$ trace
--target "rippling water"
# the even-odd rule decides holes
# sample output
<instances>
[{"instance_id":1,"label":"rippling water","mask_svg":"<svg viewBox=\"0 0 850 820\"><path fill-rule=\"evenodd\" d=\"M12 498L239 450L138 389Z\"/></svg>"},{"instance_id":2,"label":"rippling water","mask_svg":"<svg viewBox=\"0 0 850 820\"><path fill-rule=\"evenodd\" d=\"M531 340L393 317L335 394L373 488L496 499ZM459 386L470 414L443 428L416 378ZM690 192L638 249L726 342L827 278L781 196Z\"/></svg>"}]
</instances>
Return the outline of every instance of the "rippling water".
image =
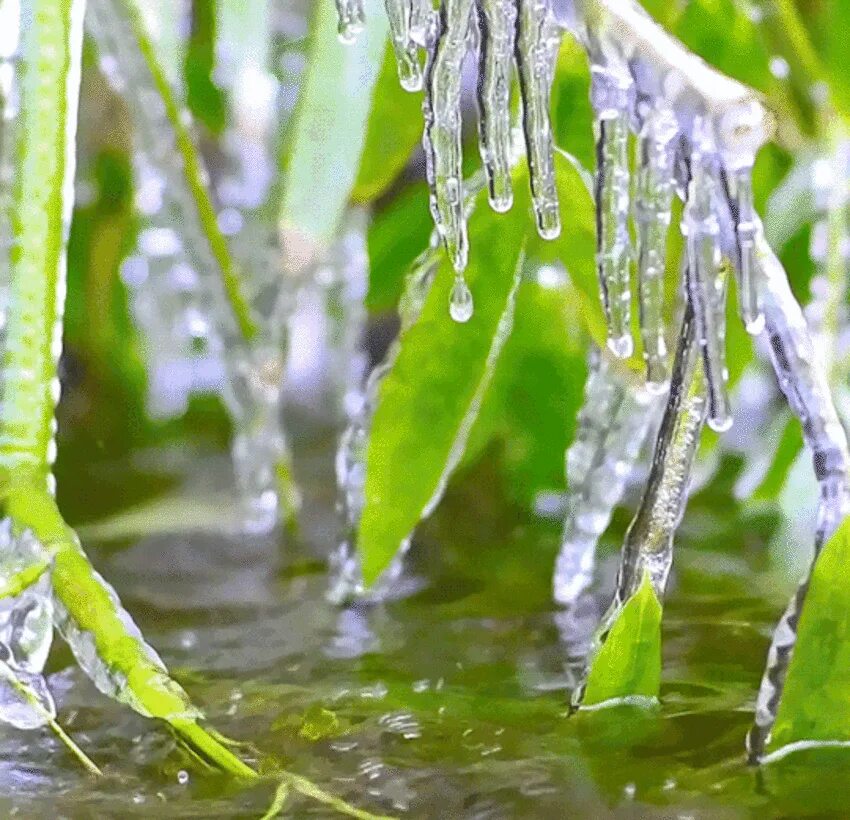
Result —
<instances>
[{"instance_id":1,"label":"rippling water","mask_svg":"<svg viewBox=\"0 0 850 820\"><path fill-rule=\"evenodd\" d=\"M722 818L846 814L844 807L850 759L835 752L793 756L760 775L744 764L743 745L769 636L790 584L769 571L767 555L739 541L753 526L715 520L716 499L696 498L682 537L665 617L663 705L657 713L617 711L567 718L568 677L549 583L560 527L523 518L480 489L472 505L467 490L451 493L438 517L423 528L409 566L414 595L382 606L339 609L325 601L325 558L335 542L334 490L331 482L332 435L306 426L297 440L298 466L307 502L299 537L258 540L232 535L227 456L166 450L138 453L128 463L95 465L66 491L66 508L84 510L126 486L126 510L105 523L81 528L97 562L177 676L224 734L252 743L243 753L262 767L285 766L365 809L388 814L440 818L587 817ZM4 727L0 736L0 813L22 816L105 817L259 817L271 800L272 781L242 791L218 777L205 775L176 748L165 730L102 698L72 665L65 649L54 658L52 679L63 723L107 774L93 782L48 734L26 734ZM322 806L294 796L286 809L289 816L332 816ZM598 603L610 589L615 542L628 518L616 519Z\"/></svg>"}]
</instances>

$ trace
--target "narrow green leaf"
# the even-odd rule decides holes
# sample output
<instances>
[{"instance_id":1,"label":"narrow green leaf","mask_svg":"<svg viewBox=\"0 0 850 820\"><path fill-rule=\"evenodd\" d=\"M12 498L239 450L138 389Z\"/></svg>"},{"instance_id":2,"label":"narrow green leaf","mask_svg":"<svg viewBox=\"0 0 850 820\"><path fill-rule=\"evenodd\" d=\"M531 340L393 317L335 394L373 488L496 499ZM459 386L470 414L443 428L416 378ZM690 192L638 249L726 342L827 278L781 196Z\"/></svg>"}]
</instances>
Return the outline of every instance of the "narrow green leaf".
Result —
<instances>
[{"instance_id":1,"label":"narrow green leaf","mask_svg":"<svg viewBox=\"0 0 850 820\"><path fill-rule=\"evenodd\" d=\"M400 336L400 350L390 373L382 384L367 451L365 502L358 542L366 583L373 583L411 533L428 507L438 499L448 475L456 468L509 328L525 241L531 223L525 174L515 187L520 194L510 214L498 216L489 209L484 191L480 194L469 227L471 252L466 278L475 302L474 316L465 324L456 323L449 317L449 297L455 279L447 259L442 262L418 320Z\"/></svg>"},{"instance_id":2,"label":"narrow green leaf","mask_svg":"<svg viewBox=\"0 0 850 820\"><path fill-rule=\"evenodd\" d=\"M653 588L647 572L638 590L623 606L606 639L593 660L588 677L582 706L592 706L631 697L657 699L660 689L661 665L661 626L662 608Z\"/></svg>"},{"instance_id":3,"label":"narrow green leaf","mask_svg":"<svg viewBox=\"0 0 850 820\"><path fill-rule=\"evenodd\" d=\"M850 586L846 583L847 568L850 563L850 518L846 518L837 531L824 547L814 566L798 627L797 638L772 734L770 749L774 750L798 741L850 741Z\"/></svg>"},{"instance_id":4,"label":"narrow green leaf","mask_svg":"<svg viewBox=\"0 0 850 820\"><path fill-rule=\"evenodd\" d=\"M298 103L285 149L284 180L280 213L280 226L290 252L308 259L332 242L350 197L358 171L374 87L384 59L388 26L382 0L365 0L365 10L370 23L353 44L342 44L337 37L337 14L333 3L323 0L314 4L309 51Z\"/></svg>"},{"instance_id":5,"label":"narrow green leaf","mask_svg":"<svg viewBox=\"0 0 850 820\"><path fill-rule=\"evenodd\" d=\"M352 195L354 200L360 202L371 202L383 193L403 170L416 146L420 143L422 135L422 92L408 93L399 84L396 63L391 45L387 43L382 68L375 87L358 175Z\"/></svg>"}]
</instances>

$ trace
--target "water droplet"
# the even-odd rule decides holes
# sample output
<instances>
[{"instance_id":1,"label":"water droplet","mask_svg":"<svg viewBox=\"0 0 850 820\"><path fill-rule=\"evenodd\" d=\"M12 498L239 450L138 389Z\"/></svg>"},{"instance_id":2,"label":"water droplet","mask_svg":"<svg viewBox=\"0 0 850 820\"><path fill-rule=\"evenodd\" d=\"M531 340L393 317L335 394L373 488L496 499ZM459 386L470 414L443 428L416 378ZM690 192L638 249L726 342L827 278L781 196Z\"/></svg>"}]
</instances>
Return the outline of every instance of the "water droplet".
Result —
<instances>
[{"instance_id":1,"label":"water droplet","mask_svg":"<svg viewBox=\"0 0 850 820\"><path fill-rule=\"evenodd\" d=\"M451 318L456 322L461 323L467 323L472 317L474 310L473 296L463 276L457 276L451 292L449 309Z\"/></svg>"},{"instance_id":2,"label":"water droplet","mask_svg":"<svg viewBox=\"0 0 850 820\"><path fill-rule=\"evenodd\" d=\"M186 785L189 781L189 773L185 770L180 770L177 775L177 780L180 785Z\"/></svg>"}]
</instances>

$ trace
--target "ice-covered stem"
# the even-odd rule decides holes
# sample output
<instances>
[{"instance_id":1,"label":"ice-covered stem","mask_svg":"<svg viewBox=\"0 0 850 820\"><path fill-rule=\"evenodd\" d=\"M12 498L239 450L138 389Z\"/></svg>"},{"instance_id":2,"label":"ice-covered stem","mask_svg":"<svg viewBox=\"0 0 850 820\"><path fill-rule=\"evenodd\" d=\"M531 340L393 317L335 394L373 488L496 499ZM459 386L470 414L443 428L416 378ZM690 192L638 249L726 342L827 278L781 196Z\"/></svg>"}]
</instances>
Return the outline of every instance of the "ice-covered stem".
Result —
<instances>
[{"instance_id":1,"label":"ice-covered stem","mask_svg":"<svg viewBox=\"0 0 850 820\"><path fill-rule=\"evenodd\" d=\"M218 218L207 188L207 174L187 127L187 118L177 101L158 59L136 0L89 0L92 31L102 52L101 59L107 58L108 64L103 66L108 74L117 72L117 81L142 87L127 95L138 127L144 127L158 110L161 115L155 118L159 148L157 159L172 167L177 175L182 188L188 190L191 201L187 204L200 225L209 253L218 269L236 330L243 340L248 341L256 336L258 329L238 271L218 222Z\"/></svg>"},{"instance_id":2,"label":"ice-covered stem","mask_svg":"<svg viewBox=\"0 0 850 820\"><path fill-rule=\"evenodd\" d=\"M705 382L699 360L694 311L689 302L683 321L671 379L670 392L655 447L650 473L640 506L626 534L615 596L615 606L619 606L635 592L646 569L659 600L663 597L673 555L673 539L686 505L693 462L707 412Z\"/></svg>"},{"instance_id":3,"label":"ice-covered stem","mask_svg":"<svg viewBox=\"0 0 850 820\"><path fill-rule=\"evenodd\" d=\"M646 577L659 601L663 598L673 556L673 540L686 506L693 462L707 413L704 373L700 366L694 311L689 301L683 320L671 380L670 392L655 447L650 474L640 506L626 534L617 579L614 599L597 629L593 640L588 670L593 670L593 662L622 613L625 605L635 594ZM583 684L573 693L573 706L578 708L584 696Z\"/></svg>"},{"instance_id":4,"label":"ice-covered stem","mask_svg":"<svg viewBox=\"0 0 850 820\"><path fill-rule=\"evenodd\" d=\"M830 394L828 380L799 305L793 295L783 267L758 230L757 254L762 303L771 358L779 384L792 410L800 421L805 442L811 452L820 494L815 537L815 561L821 548L850 510L850 455L846 436ZM797 590L781 619L772 639L766 667L757 698L754 725L748 738L748 751L755 761L763 754L776 714L796 637L797 625L808 587L807 578Z\"/></svg>"},{"instance_id":5,"label":"ice-covered stem","mask_svg":"<svg viewBox=\"0 0 850 820\"><path fill-rule=\"evenodd\" d=\"M597 543L610 521L614 509L620 501L635 463L639 456L653 419L656 402L648 390L634 384L635 377L611 362L598 348L591 352L591 366L585 386L584 403L579 413L576 435L566 454L567 506L561 545L553 579L553 598L562 605L573 605L591 583Z\"/></svg>"}]
</instances>

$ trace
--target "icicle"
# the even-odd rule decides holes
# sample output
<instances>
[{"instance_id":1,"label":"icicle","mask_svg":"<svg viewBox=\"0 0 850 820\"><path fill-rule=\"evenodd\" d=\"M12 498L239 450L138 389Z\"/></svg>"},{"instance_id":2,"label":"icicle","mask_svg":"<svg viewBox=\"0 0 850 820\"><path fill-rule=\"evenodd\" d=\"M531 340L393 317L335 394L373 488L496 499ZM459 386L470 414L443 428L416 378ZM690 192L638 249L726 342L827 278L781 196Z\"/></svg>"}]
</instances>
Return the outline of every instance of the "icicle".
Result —
<instances>
[{"instance_id":1,"label":"icicle","mask_svg":"<svg viewBox=\"0 0 850 820\"><path fill-rule=\"evenodd\" d=\"M411 29L413 10L413 0L385 0L386 9L390 24L392 43L396 59L399 79L401 85L405 90L413 92L418 91L422 88L423 81L421 68L419 62L417 45L412 38Z\"/></svg>"},{"instance_id":2,"label":"icicle","mask_svg":"<svg viewBox=\"0 0 850 820\"><path fill-rule=\"evenodd\" d=\"M418 45L424 48L430 48L434 39L437 22L437 16L434 10L432 0L411 0L411 13L410 32L412 40Z\"/></svg>"},{"instance_id":3,"label":"icicle","mask_svg":"<svg viewBox=\"0 0 850 820\"><path fill-rule=\"evenodd\" d=\"M481 38L478 96L480 127L480 152L488 180L490 205L496 212L506 212L511 208L513 201L511 178L511 149L510 92L517 20L517 0L477 0L478 19Z\"/></svg>"},{"instance_id":4,"label":"icicle","mask_svg":"<svg viewBox=\"0 0 850 820\"><path fill-rule=\"evenodd\" d=\"M472 317L474 310L473 296L462 273L457 273L455 279L450 295L450 313L451 317L455 322L462 323L466 323Z\"/></svg>"},{"instance_id":5,"label":"icicle","mask_svg":"<svg viewBox=\"0 0 850 820\"><path fill-rule=\"evenodd\" d=\"M573 605L591 583L597 541L610 522L611 514L621 498L655 415L656 402L648 390L637 388L598 351L594 349L575 437L567 452L566 464L568 501L561 546L553 580L554 599L562 605Z\"/></svg>"},{"instance_id":6,"label":"icicle","mask_svg":"<svg viewBox=\"0 0 850 820\"><path fill-rule=\"evenodd\" d=\"M627 74L594 65L592 69L592 102L596 117L597 141L596 196L597 220L597 260L601 292L608 322L608 347L619 359L632 356L633 346L630 324L631 290L630 285L631 248L628 227L630 183L628 156L628 138L633 86Z\"/></svg>"},{"instance_id":7,"label":"icicle","mask_svg":"<svg viewBox=\"0 0 850 820\"><path fill-rule=\"evenodd\" d=\"M687 285L689 297L693 306L698 339L702 352L709 400L708 425L716 431L725 431L731 426L732 420L726 388L728 373L725 362L725 314L726 278L721 271L720 226L717 213L720 206L718 178L713 167L710 147L705 142L697 144L691 158L691 174L682 224L682 232L686 239L688 263Z\"/></svg>"},{"instance_id":8,"label":"icicle","mask_svg":"<svg viewBox=\"0 0 850 820\"><path fill-rule=\"evenodd\" d=\"M738 268L738 291L739 313L747 331L752 335L758 335L764 327L764 318L758 302L758 291L755 280L756 274L755 240L756 236L756 217L753 199L752 178L752 167L746 167L735 170L733 181L736 199L736 231L738 240L740 261Z\"/></svg>"},{"instance_id":9,"label":"icicle","mask_svg":"<svg viewBox=\"0 0 850 820\"><path fill-rule=\"evenodd\" d=\"M676 121L670 112L660 109L649 113L641 133L639 147L639 164L635 208L635 219L638 237L638 265L640 292L640 320L648 390L662 392L666 384L668 372L664 317L664 294L667 235L671 220L671 207L675 187L674 174L674 141L678 130Z\"/></svg>"},{"instance_id":10,"label":"icicle","mask_svg":"<svg viewBox=\"0 0 850 820\"><path fill-rule=\"evenodd\" d=\"M336 0L337 11L339 16L339 23L338 30L340 40L344 43L350 43L354 41L365 25L365 16L363 4L363 0Z\"/></svg>"},{"instance_id":11,"label":"icicle","mask_svg":"<svg viewBox=\"0 0 850 820\"><path fill-rule=\"evenodd\" d=\"M423 143L425 149L432 216L450 259L456 271L464 271L468 256L468 243L462 174L461 114L460 103L462 66L466 52L472 12L472 0L445 0L440 7L436 39L429 57L426 75L426 93L423 109L425 120Z\"/></svg>"},{"instance_id":12,"label":"icicle","mask_svg":"<svg viewBox=\"0 0 850 820\"><path fill-rule=\"evenodd\" d=\"M757 222L757 256L761 303L770 344L771 357L780 387L801 424L805 441L812 454L815 475L820 488L820 493L815 540L815 556L850 511L850 458L846 436L831 397L828 382L799 305L794 297L781 264L763 239ZM807 579L796 592L774 633L757 699L754 725L747 740L751 757L758 759L763 753L775 718L796 636L796 629L808 585Z\"/></svg>"},{"instance_id":13,"label":"icicle","mask_svg":"<svg viewBox=\"0 0 850 820\"><path fill-rule=\"evenodd\" d=\"M549 105L556 59L561 39L561 30L555 19L550 0L517 0L519 10L516 44L516 56L523 109L523 122L530 173L532 196L539 235L545 239L553 239L561 235L560 215L554 169L553 142Z\"/></svg>"}]
</instances>

